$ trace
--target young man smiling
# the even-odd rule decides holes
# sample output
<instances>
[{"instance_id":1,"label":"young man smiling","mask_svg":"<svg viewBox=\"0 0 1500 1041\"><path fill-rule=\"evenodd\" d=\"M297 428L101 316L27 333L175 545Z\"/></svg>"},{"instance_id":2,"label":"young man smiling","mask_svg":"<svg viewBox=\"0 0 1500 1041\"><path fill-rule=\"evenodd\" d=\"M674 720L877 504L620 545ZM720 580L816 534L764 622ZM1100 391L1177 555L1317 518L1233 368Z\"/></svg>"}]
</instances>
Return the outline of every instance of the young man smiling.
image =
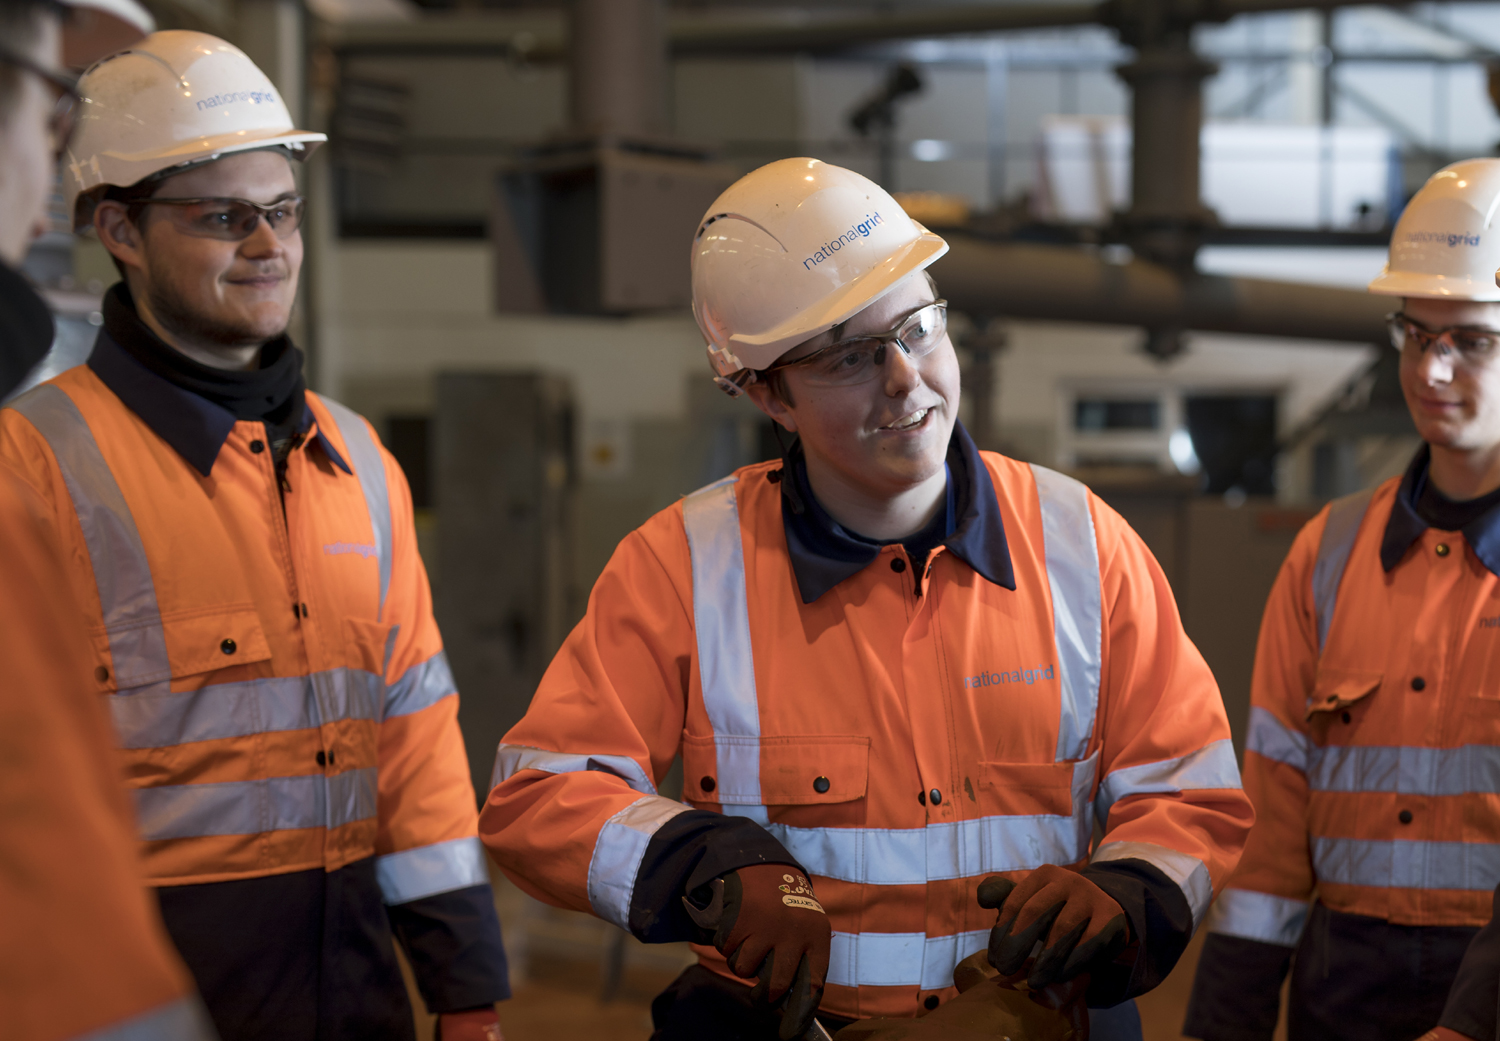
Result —
<instances>
[{"instance_id":1,"label":"young man smiling","mask_svg":"<svg viewBox=\"0 0 1500 1041\"><path fill-rule=\"evenodd\" d=\"M399 938L444 1041L495 1041L499 1034L494 1002L507 996L505 965L456 715L457 697L433 618L403 475L362 417L304 388L301 354L285 335L303 256L298 226L303 212L291 164L324 136L296 130L268 79L235 47L199 32L161 32L95 65L79 84L86 110L67 157L70 202L80 225L92 225L125 277L106 294L103 327L89 362L23 395L0 413L0 453L31 486L62 546L91 645L86 667L96 694L105 696L124 752L150 879L167 925L224 1040L412 1039L415 1027L392 942Z\"/></svg>"},{"instance_id":2,"label":"young man smiling","mask_svg":"<svg viewBox=\"0 0 1500 1041\"><path fill-rule=\"evenodd\" d=\"M1500 159L1474 159L1449 166L1433 176L1409 203L1392 235L1389 262L1370 291L1403 298L1390 323L1406 402L1423 445L1403 476L1331 504L1300 533L1270 596L1260 634L1246 752L1246 787L1258 810L1243 862L1211 915L1184 1033L1211 1041L1269 1041L1275 1028L1282 982L1290 970L1289 1037L1294 1041L1407 1041L1431 1029L1438 1038L1496 1036L1496 972L1455 975L1475 929L1490 919L1492 893L1500 879L1500 645L1483 619L1494 616L1500 592L1500 268Z\"/></svg>"},{"instance_id":3,"label":"young man smiling","mask_svg":"<svg viewBox=\"0 0 1500 1041\"><path fill-rule=\"evenodd\" d=\"M1078 482L976 448L959 422L960 370L929 266L947 249L867 178L808 158L771 163L733 185L706 214L693 244L694 310L721 387L749 397L796 441L781 463L749 466L660 513L624 540L593 589L587 614L552 663L526 717L502 741L480 833L500 864L529 893L563 906L592 911L647 941L696 940L700 958L653 1005L657 1039L798 1037L817 1013L829 1027L867 1016L921 1016L954 996L954 966L977 951L1038 987L1087 974L1090 1004L1112 1007L1151 987L1169 971L1238 855L1250 819L1215 682L1182 630L1166 580L1137 535ZM981 688L964 682L977 674L1037 667L1057 678ZM680 753L686 805L656 788ZM1102 1015L1093 1036L1112 1036Z\"/></svg>"}]
</instances>

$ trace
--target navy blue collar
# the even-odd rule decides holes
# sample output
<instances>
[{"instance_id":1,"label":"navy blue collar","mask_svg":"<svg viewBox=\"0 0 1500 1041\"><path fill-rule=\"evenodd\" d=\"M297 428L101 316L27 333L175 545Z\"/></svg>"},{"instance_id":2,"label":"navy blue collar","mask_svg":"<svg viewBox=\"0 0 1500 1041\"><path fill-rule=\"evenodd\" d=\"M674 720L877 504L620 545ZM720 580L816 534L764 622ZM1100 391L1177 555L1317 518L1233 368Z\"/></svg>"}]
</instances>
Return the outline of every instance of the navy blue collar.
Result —
<instances>
[{"instance_id":1,"label":"navy blue collar","mask_svg":"<svg viewBox=\"0 0 1500 1041\"><path fill-rule=\"evenodd\" d=\"M1398 565L1412 544L1421 538L1429 526L1416 512L1416 505L1428 479L1430 448L1424 444L1408 466L1396 495L1383 537L1381 548L1381 561L1384 571L1389 572ZM1500 576L1500 506L1491 509L1461 529L1461 533L1480 561L1493 574Z\"/></svg>"},{"instance_id":2,"label":"navy blue collar","mask_svg":"<svg viewBox=\"0 0 1500 1041\"><path fill-rule=\"evenodd\" d=\"M941 544L990 582L1014 591L1016 586L1004 528L993 483L975 445L961 423L956 423L948 450L947 521L948 536ZM837 523L815 499L807 479L804 455L795 445L789 462L795 484L807 508L801 514L794 512L786 495L782 496L782 512L789 553L802 601L811 604L836 585L865 568L880 554L880 545L854 536Z\"/></svg>"},{"instance_id":3,"label":"navy blue collar","mask_svg":"<svg viewBox=\"0 0 1500 1041\"><path fill-rule=\"evenodd\" d=\"M86 364L116 396L204 477L209 476L215 461L237 420L228 410L178 386L152 372L133 358L102 328ZM352 469L320 430L313 439L334 464L352 475ZM304 435L312 425L314 417L309 407L305 406L296 430Z\"/></svg>"}]
</instances>

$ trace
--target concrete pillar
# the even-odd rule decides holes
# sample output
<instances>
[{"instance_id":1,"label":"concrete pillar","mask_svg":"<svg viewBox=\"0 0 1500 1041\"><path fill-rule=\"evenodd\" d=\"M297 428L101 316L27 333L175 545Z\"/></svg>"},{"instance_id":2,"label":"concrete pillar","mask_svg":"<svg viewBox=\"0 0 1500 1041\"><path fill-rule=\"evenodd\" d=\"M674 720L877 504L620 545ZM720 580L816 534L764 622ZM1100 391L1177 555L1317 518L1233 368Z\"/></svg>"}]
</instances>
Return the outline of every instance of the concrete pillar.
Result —
<instances>
[{"instance_id":1,"label":"concrete pillar","mask_svg":"<svg viewBox=\"0 0 1500 1041\"><path fill-rule=\"evenodd\" d=\"M1201 132L1203 117L1203 81L1217 70L1215 65L1195 55L1186 35L1169 37L1139 49L1136 59L1116 71L1132 89L1132 199L1124 221L1133 233L1132 246L1152 259L1175 267L1191 267L1196 247L1191 230L1213 220L1212 212L1200 202Z\"/></svg>"},{"instance_id":2,"label":"concrete pillar","mask_svg":"<svg viewBox=\"0 0 1500 1041\"><path fill-rule=\"evenodd\" d=\"M306 120L306 12L299 0L238 0L235 42L275 84L296 123Z\"/></svg>"},{"instance_id":3,"label":"concrete pillar","mask_svg":"<svg viewBox=\"0 0 1500 1041\"><path fill-rule=\"evenodd\" d=\"M571 114L574 131L608 139L661 137L667 133L667 51L663 0L574 0L570 30Z\"/></svg>"}]
</instances>

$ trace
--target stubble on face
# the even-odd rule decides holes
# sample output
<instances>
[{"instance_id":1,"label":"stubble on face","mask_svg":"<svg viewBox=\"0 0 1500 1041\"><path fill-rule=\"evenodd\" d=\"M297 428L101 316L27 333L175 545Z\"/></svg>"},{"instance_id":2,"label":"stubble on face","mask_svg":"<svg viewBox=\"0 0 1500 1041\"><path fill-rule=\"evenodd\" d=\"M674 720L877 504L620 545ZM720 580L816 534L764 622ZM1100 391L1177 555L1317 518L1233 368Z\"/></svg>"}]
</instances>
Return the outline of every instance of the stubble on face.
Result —
<instances>
[{"instance_id":1,"label":"stubble on face","mask_svg":"<svg viewBox=\"0 0 1500 1041\"><path fill-rule=\"evenodd\" d=\"M286 333L290 315L276 315L269 321L237 316L220 308L205 307L199 301L200 296L194 285L180 285L170 269L163 272L153 271L148 283L148 300L152 311L165 328L184 342L210 344L226 347L244 347L259 346ZM285 275L284 267L278 274Z\"/></svg>"}]
</instances>

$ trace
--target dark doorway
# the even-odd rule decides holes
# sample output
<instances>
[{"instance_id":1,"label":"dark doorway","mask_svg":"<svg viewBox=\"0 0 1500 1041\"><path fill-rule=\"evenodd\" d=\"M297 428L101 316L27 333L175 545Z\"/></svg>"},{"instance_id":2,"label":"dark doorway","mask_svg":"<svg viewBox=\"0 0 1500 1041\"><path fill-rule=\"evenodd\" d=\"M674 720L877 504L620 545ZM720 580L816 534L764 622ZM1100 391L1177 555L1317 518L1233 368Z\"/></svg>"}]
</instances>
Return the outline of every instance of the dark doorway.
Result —
<instances>
[{"instance_id":1,"label":"dark doorway","mask_svg":"<svg viewBox=\"0 0 1500 1041\"><path fill-rule=\"evenodd\" d=\"M414 509L428 509L433 505L431 499L429 430L430 424L429 417L422 415L392 415L387 418L387 447L402 468L410 488Z\"/></svg>"},{"instance_id":2,"label":"dark doorway","mask_svg":"<svg viewBox=\"0 0 1500 1041\"><path fill-rule=\"evenodd\" d=\"M1277 397L1273 394L1253 395L1208 395L1190 396L1185 399L1186 424L1203 471L1205 492L1212 494L1238 489L1247 495L1273 495L1275 491L1275 452L1277 440Z\"/></svg>"}]
</instances>

